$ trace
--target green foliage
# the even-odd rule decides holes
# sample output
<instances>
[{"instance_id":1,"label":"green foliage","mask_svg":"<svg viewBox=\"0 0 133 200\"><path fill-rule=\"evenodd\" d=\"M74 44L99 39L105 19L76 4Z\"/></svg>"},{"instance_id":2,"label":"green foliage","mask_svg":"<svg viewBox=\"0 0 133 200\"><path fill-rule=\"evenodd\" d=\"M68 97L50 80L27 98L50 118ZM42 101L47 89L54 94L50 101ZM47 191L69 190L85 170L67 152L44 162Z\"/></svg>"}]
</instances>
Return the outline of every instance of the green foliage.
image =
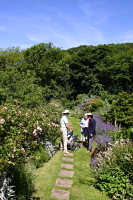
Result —
<instances>
[{"instance_id":1,"label":"green foliage","mask_svg":"<svg viewBox=\"0 0 133 200\"><path fill-rule=\"evenodd\" d=\"M116 141L115 144L111 147L105 152L99 152L99 153L93 166L94 174L97 180L96 184L95 182L95 187L99 188L101 191L107 194L111 197L113 198L124 199L132 199L133 197L133 173L132 169L133 165L133 159L132 161L133 155L133 143L129 140L119 139L121 140Z\"/></svg>"},{"instance_id":2,"label":"green foliage","mask_svg":"<svg viewBox=\"0 0 133 200\"><path fill-rule=\"evenodd\" d=\"M20 105L28 107L35 107L40 105L45 102L43 102L43 89L36 84L36 80L35 76L33 72L28 71L24 73L20 73L16 68L17 67L14 67L10 68L6 68L6 71L2 70L1 69L0 78L0 84L2 89L0 90L2 91L1 96L1 103L5 101L6 100L12 102L15 100L17 100L18 101Z\"/></svg>"},{"instance_id":3,"label":"green foliage","mask_svg":"<svg viewBox=\"0 0 133 200\"><path fill-rule=\"evenodd\" d=\"M132 88L131 83L133 79L133 70L132 66L133 60L133 49L127 44L119 44L115 45L107 45L108 51L106 55L103 58L97 65L97 69L99 70L98 77L99 80L100 78L100 83L105 86L106 90L114 94L116 94L123 91L132 92L133 90L133 86Z\"/></svg>"},{"instance_id":4,"label":"green foliage","mask_svg":"<svg viewBox=\"0 0 133 200\"><path fill-rule=\"evenodd\" d=\"M131 141L132 137L132 133L131 128L127 128L129 129L125 128L117 127L118 130L113 132L113 134L109 132L107 133L110 137L112 142L114 142L120 139L130 139Z\"/></svg>"},{"instance_id":5,"label":"green foliage","mask_svg":"<svg viewBox=\"0 0 133 200\"><path fill-rule=\"evenodd\" d=\"M83 108L87 111L85 112L93 112L98 110L104 107L105 107L106 103L106 102L101 99L101 98L94 96L90 96L92 97L88 98L85 104L85 108Z\"/></svg>"},{"instance_id":6,"label":"green foliage","mask_svg":"<svg viewBox=\"0 0 133 200\"><path fill-rule=\"evenodd\" d=\"M0 51L0 67L4 68L9 67L16 66L20 63L22 62L24 57L23 56L23 51L18 47L14 48L13 46L12 48L10 48L3 50Z\"/></svg>"},{"instance_id":7,"label":"green foliage","mask_svg":"<svg viewBox=\"0 0 133 200\"><path fill-rule=\"evenodd\" d=\"M43 145L39 145L36 150L36 151L33 152L33 157L32 158L34 165L38 168L43 166L43 164L49 160L49 158L48 154L47 154L44 146Z\"/></svg>"},{"instance_id":8,"label":"green foliage","mask_svg":"<svg viewBox=\"0 0 133 200\"><path fill-rule=\"evenodd\" d=\"M127 175L126 177L124 173L119 167L114 167L107 169L106 169L100 173L99 173L97 181L95 184L96 188L97 188L109 196L114 199L120 199L124 200L125 199L129 199L129 200L133 198L133 186L130 181Z\"/></svg>"},{"instance_id":9,"label":"green foliage","mask_svg":"<svg viewBox=\"0 0 133 200\"><path fill-rule=\"evenodd\" d=\"M120 124L125 127L129 127L133 125L133 117L132 119L133 113L133 94L129 94L125 92L121 92L123 93L119 93L116 100L111 104L110 108L107 113L104 114L104 117L105 121L110 121L114 123L114 124L118 124L118 125Z\"/></svg>"},{"instance_id":10,"label":"green foliage","mask_svg":"<svg viewBox=\"0 0 133 200\"><path fill-rule=\"evenodd\" d=\"M18 48L11 48L0 51L0 86L1 90L0 97L0 103L15 99L25 106L34 107L49 101L52 98L65 98L70 101L75 100L78 94L86 94L99 96L103 99L107 98L108 94L117 94L124 91L131 93L133 92L133 88L132 84L133 78L133 50L131 44L116 44L92 46L86 46L86 45L64 51L56 47L51 43L46 44L44 43L40 43L29 48L23 51ZM73 101L71 106L69 101L70 108L74 106Z\"/></svg>"},{"instance_id":11,"label":"green foliage","mask_svg":"<svg viewBox=\"0 0 133 200\"><path fill-rule=\"evenodd\" d=\"M35 172L35 169L33 165L29 164L23 164L19 165L10 167L10 175L12 179L12 183L15 187L16 195L18 200L22 200L29 199L34 191Z\"/></svg>"},{"instance_id":12,"label":"green foliage","mask_svg":"<svg viewBox=\"0 0 133 200\"><path fill-rule=\"evenodd\" d=\"M42 139L47 138L50 142L55 142L56 139L60 137L59 121L61 116L62 110L62 106L61 108L60 103L54 102L50 103L44 107L39 107L36 109L24 109L17 105L6 104L2 106L0 106L0 126L1 148L1 157L0 172L8 170L9 166L12 165L17 165L26 162L27 158L27 157L31 156L32 150L36 149L37 144L38 146L38 141L40 141L40 137Z\"/></svg>"}]
</instances>

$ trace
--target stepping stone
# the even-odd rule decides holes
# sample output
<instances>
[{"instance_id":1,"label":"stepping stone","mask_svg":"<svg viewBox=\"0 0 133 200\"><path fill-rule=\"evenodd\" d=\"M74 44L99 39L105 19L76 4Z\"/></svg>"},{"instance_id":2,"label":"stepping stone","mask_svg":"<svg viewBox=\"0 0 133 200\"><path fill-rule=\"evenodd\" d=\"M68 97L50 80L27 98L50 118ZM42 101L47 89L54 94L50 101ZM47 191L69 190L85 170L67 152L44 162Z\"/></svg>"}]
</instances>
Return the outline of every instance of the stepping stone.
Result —
<instances>
[{"instance_id":1,"label":"stepping stone","mask_svg":"<svg viewBox=\"0 0 133 200\"><path fill-rule=\"evenodd\" d=\"M64 156L73 156L73 153L67 153L69 154L64 154Z\"/></svg>"},{"instance_id":2,"label":"stepping stone","mask_svg":"<svg viewBox=\"0 0 133 200\"><path fill-rule=\"evenodd\" d=\"M72 169L74 168L74 165L70 164L68 164L62 163L61 166L61 168Z\"/></svg>"},{"instance_id":3,"label":"stepping stone","mask_svg":"<svg viewBox=\"0 0 133 200\"><path fill-rule=\"evenodd\" d=\"M74 173L73 171L61 170L60 169L59 176L64 177L73 177Z\"/></svg>"},{"instance_id":4,"label":"stepping stone","mask_svg":"<svg viewBox=\"0 0 133 200\"><path fill-rule=\"evenodd\" d=\"M73 183L73 180L59 179L56 180L56 185L66 187L71 187Z\"/></svg>"},{"instance_id":5,"label":"stepping stone","mask_svg":"<svg viewBox=\"0 0 133 200\"><path fill-rule=\"evenodd\" d=\"M72 162L74 162L74 158L64 157L63 156L62 160Z\"/></svg>"},{"instance_id":6,"label":"stepping stone","mask_svg":"<svg viewBox=\"0 0 133 200\"><path fill-rule=\"evenodd\" d=\"M63 190L59 189L53 189L52 192L51 197L58 199L62 199L63 200L64 199L69 200L69 198L70 192L68 191Z\"/></svg>"}]
</instances>

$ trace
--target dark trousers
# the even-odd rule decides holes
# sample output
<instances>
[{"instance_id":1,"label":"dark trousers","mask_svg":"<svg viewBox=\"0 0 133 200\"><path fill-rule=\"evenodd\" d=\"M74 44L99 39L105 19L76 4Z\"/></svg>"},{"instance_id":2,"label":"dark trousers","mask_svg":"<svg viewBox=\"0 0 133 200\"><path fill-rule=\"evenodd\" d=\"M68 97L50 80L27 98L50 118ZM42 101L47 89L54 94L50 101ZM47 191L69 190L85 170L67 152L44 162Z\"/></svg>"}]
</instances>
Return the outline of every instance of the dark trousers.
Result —
<instances>
[{"instance_id":1,"label":"dark trousers","mask_svg":"<svg viewBox=\"0 0 133 200\"><path fill-rule=\"evenodd\" d=\"M90 151L91 153L92 149L92 143L94 139L94 135L93 137L88 136L88 151Z\"/></svg>"}]
</instances>

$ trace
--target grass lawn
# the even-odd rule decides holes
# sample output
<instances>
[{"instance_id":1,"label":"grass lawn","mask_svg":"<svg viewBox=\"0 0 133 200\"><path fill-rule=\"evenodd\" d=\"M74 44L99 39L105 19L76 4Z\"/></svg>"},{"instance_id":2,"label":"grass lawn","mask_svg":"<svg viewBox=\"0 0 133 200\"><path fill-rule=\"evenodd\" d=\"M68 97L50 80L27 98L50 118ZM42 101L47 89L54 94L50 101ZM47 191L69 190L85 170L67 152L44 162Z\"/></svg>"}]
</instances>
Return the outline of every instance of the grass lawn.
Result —
<instances>
[{"instance_id":1,"label":"grass lawn","mask_svg":"<svg viewBox=\"0 0 133 200\"><path fill-rule=\"evenodd\" d=\"M54 200L54 198L51 198L51 192L53 188L58 188L71 191L70 192L70 196L69 200L109 200L109 197L108 197L93 187L94 179L92 175L90 165L89 166L90 158L90 154L86 152L86 147L82 147L73 152L74 156L74 164L74 175L72 179L73 183L72 187L68 189L57 186L55 184L57 178L61 178L58 176L61 168L61 163L68 163L64 161L62 161L63 152L62 151L58 151L49 162L44 164L44 166L36 170L36 175L37 175L35 183L35 187L36 191L34 195L32 196L36 197L40 197L41 200ZM69 115L69 120L71 121L73 128L74 131L74 135L78 135L80 139L80 133L79 120L70 116Z\"/></svg>"},{"instance_id":2,"label":"grass lawn","mask_svg":"<svg viewBox=\"0 0 133 200\"><path fill-rule=\"evenodd\" d=\"M54 187L55 187L55 183L58 176L60 170L60 166L62 162L62 151L58 151L52 158L51 160L43 165L43 167L37 169L36 171L36 175L35 188L36 192L32 195L35 197L40 197L41 200L51 200L51 192Z\"/></svg>"},{"instance_id":3,"label":"grass lawn","mask_svg":"<svg viewBox=\"0 0 133 200\"><path fill-rule=\"evenodd\" d=\"M109 197L108 197L93 187L94 179L92 175L90 165L89 166L90 158L90 154L88 153L86 153L86 148L84 147L82 147L80 148L74 152L74 171L75 173L73 179L73 186L70 191L70 200L109 200Z\"/></svg>"}]
</instances>

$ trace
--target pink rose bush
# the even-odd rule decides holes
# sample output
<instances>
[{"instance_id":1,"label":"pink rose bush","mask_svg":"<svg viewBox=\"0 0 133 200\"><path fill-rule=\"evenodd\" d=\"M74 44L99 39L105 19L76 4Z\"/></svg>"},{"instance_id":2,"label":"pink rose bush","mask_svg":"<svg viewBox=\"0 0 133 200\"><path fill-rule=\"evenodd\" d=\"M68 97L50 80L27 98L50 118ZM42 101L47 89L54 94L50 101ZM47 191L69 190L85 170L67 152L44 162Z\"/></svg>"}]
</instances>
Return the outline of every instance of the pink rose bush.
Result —
<instances>
[{"instance_id":1,"label":"pink rose bush","mask_svg":"<svg viewBox=\"0 0 133 200\"><path fill-rule=\"evenodd\" d=\"M26 162L26 159L30 157L38 144L39 138L47 138L49 141L54 142L61 134L60 135L59 121L61 116L61 112L62 112L61 106L56 103L55 107L54 103L50 103L43 108L38 108L30 110L30 109L25 108L21 108L17 105L13 105L7 104L3 106L0 106L0 129L1 143L0 147L1 151L0 164L0 169L1 173L7 170L9 165L15 165L20 164Z\"/></svg>"}]
</instances>

